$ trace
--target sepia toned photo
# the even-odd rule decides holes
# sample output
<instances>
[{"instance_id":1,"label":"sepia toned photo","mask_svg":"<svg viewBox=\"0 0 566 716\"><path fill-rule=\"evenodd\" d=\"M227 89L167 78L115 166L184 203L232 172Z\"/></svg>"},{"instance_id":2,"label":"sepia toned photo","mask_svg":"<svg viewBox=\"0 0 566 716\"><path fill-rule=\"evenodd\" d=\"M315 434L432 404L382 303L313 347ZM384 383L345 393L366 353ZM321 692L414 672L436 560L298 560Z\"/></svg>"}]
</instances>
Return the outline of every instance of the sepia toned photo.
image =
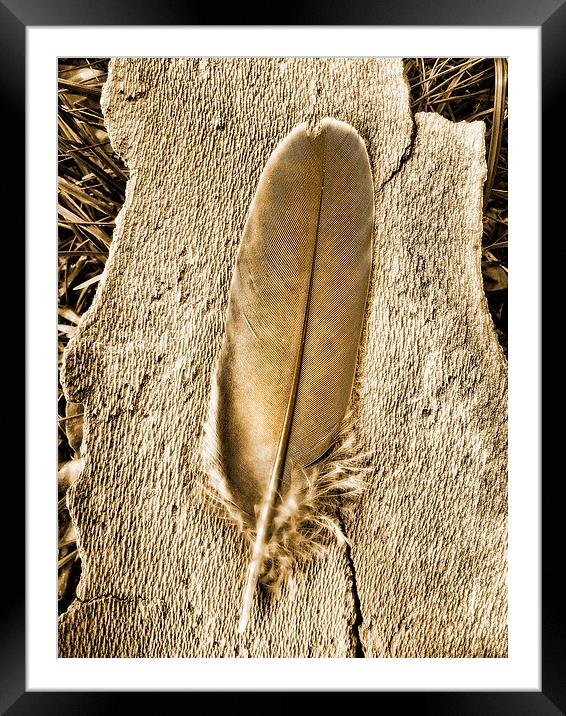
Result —
<instances>
[{"instance_id":1,"label":"sepia toned photo","mask_svg":"<svg viewBox=\"0 0 566 716\"><path fill-rule=\"evenodd\" d=\"M58 472L58 656L64 658L507 658L507 62L506 58L266 57L60 58L58 62L58 333L59 339Z\"/></svg>"}]
</instances>

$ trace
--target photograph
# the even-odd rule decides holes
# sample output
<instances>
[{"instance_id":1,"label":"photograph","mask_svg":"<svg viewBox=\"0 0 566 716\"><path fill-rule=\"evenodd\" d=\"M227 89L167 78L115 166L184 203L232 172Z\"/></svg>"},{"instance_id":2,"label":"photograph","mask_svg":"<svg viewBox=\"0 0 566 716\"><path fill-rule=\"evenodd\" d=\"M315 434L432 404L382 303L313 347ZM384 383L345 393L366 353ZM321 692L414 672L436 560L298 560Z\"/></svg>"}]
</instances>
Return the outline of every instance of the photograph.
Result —
<instances>
[{"instance_id":1,"label":"photograph","mask_svg":"<svg viewBox=\"0 0 566 716\"><path fill-rule=\"evenodd\" d=\"M58 61L58 201L59 469L58 656L64 658L506 658L508 654L507 593L507 61L506 57L422 58L370 57L61 57Z\"/></svg>"}]
</instances>

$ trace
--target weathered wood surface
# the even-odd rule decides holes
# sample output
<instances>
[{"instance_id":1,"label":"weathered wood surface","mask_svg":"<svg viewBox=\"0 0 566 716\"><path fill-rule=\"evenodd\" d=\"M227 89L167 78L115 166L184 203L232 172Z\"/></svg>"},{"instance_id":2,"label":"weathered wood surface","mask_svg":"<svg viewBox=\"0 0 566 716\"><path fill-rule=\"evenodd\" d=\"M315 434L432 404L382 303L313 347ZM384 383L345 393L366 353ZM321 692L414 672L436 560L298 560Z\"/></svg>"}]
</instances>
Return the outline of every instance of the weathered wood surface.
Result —
<instances>
[{"instance_id":1,"label":"weathered wood surface","mask_svg":"<svg viewBox=\"0 0 566 716\"><path fill-rule=\"evenodd\" d=\"M117 223L110 256L94 302L67 351L63 378L69 399L85 404L84 472L69 492L69 505L78 533L83 572L76 600L60 620L60 655L79 657L170 657L269 656L467 657L506 656L506 364L489 317L480 274L481 198L484 169L483 123L453 124L436 115L417 115L414 126L400 60L276 60L121 59L113 61L102 101L113 145L131 168L126 201ZM373 272L357 377L355 407L361 444L374 464L365 493L347 527L352 548L331 547L327 557L309 565L277 601L265 599L242 637L236 631L249 548L234 528L208 506L198 446L207 406L211 372L221 344L231 274L246 214L261 171L274 146L300 121L315 122L327 115L352 123L366 141L374 175L376 202Z\"/></svg>"}]
</instances>

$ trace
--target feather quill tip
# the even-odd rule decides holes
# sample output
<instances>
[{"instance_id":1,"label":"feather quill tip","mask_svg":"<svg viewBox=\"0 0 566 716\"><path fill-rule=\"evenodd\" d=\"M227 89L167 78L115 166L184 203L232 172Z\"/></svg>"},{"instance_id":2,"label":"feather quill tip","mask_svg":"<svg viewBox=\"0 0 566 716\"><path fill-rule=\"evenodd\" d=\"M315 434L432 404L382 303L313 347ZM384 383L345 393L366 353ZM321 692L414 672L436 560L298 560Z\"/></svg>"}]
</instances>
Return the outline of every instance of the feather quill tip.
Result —
<instances>
[{"instance_id":1,"label":"feather quill tip","mask_svg":"<svg viewBox=\"0 0 566 716\"><path fill-rule=\"evenodd\" d=\"M244 594L241 614L238 626L238 633L244 634L247 628L256 587L257 585L257 575L252 575L250 570Z\"/></svg>"}]
</instances>

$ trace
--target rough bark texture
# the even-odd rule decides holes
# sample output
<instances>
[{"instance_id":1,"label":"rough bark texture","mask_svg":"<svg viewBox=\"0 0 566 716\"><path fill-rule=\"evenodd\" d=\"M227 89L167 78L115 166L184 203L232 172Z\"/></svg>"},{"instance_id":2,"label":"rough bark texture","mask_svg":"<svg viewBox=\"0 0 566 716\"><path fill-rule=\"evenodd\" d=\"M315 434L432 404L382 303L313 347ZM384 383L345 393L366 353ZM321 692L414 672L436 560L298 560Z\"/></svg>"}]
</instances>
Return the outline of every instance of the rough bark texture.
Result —
<instances>
[{"instance_id":1,"label":"rough bark texture","mask_svg":"<svg viewBox=\"0 0 566 716\"><path fill-rule=\"evenodd\" d=\"M95 301L66 352L64 379L69 400L85 404L84 473L69 491L69 506L78 531L83 570L76 601L60 619L60 655L78 657L344 657L506 656L506 364L489 317L480 274L481 196L484 168L483 123L453 124L436 115L411 115L400 60L274 60L122 59L113 61L102 102L113 145L131 168L126 203L118 219L111 252ZM230 279L246 213L265 162L279 141L301 121L315 122L329 115L353 125L366 141L377 193L373 272L357 376L355 405L361 446L372 456L367 488L349 525L350 548L332 547L326 557L308 564L277 600L264 596L244 636L236 632L249 548L237 531L213 509L205 493L199 446L208 401L210 377L222 340Z\"/></svg>"}]
</instances>

